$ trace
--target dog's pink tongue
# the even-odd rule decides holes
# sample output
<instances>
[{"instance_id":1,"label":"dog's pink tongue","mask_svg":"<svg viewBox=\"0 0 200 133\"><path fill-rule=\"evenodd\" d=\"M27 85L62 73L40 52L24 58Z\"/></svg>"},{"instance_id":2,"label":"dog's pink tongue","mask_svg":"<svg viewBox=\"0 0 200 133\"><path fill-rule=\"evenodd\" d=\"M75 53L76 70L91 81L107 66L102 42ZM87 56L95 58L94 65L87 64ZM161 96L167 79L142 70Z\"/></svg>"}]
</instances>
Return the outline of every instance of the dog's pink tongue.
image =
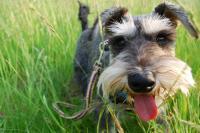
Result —
<instances>
[{"instance_id":1,"label":"dog's pink tongue","mask_svg":"<svg viewBox=\"0 0 200 133\"><path fill-rule=\"evenodd\" d=\"M134 98L134 107L136 112L140 118L141 119L144 121L147 121L155 119L157 116L157 112L158 114L157 108L154 97L150 95L146 95L142 94L140 95L135 95Z\"/></svg>"}]
</instances>

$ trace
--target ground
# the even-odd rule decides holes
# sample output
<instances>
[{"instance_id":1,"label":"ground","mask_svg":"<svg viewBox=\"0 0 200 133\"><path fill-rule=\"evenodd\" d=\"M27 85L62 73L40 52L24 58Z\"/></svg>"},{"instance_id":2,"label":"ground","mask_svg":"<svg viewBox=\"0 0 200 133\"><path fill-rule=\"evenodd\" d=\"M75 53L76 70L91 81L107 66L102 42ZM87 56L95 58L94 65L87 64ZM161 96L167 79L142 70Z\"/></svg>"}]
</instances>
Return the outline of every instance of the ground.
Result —
<instances>
[{"instance_id":1,"label":"ground","mask_svg":"<svg viewBox=\"0 0 200 133\"><path fill-rule=\"evenodd\" d=\"M0 75L0 132L70 132L68 133L87 132L92 133L96 132L97 126L93 120L92 114L79 121L66 120L59 117L52 109L52 102L59 100L72 102L79 105L83 105L82 98L80 98L80 92L71 84L73 72L73 59L76 46L76 42L81 32L81 28L77 18L78 10L78 5L76 0L1 0L0 3ZM179 92L173 99L169 100L167 113L165 117L169 123L171 132L185 132L192 133L200 131L200 92L200 41L191 38L184 28L180 24L178 31L176 52L178 57L185 61L191 66L196 82L196 87L192 88L188 97L185 96ZM127 7L133 15L144 13L148 13L159 3L164 0L112 0L108 1L104 0L81 0L90 6L91 10L91 14L89 17L90 26L97 14L105 9L115 5L122 5ZM121 121L126 132L163 132L163 128L154 122L146 123L141 122L133 113L128 113ZM188 11L190 17L195 22L197 27L200 27L200 4L199 0L175 0L180 4Z\"/></svg>"}]
</instances>

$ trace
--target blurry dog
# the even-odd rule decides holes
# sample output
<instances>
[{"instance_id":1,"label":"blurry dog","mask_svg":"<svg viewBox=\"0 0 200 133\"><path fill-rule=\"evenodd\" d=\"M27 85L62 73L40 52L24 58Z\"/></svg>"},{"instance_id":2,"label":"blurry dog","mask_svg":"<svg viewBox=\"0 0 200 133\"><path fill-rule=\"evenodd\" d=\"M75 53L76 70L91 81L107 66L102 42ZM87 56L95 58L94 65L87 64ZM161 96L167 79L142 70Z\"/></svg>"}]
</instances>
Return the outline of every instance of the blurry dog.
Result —
<instances>
[{"instance_id":1,"label":"blurry dog","mask_svg":"<svg viewBox=\"0 0 200 133\"><path fill-rule=\"evenodd\" d=\"M82 29L83 31L79 39L75 59L75 79L85 95L89 77L91 73L93 65L99 54L98 50L100 42L108 39L109 48L105 52L103 60L102 58L103 66L103 71L100 76L97 86L98 86L98 94L102 96L105 99L112 101L114 96L118 102L134 103L134 109L139 118L145 121L156 119L158 112L158 108L162 102L170 96L174 95L179 88L183 93L188 94L188 89L194 85L194 81L192 76L191 69L187 64L179 59L175 55L175 47L177 22L180 21L191 35L196 38L198 38L198 34L192 23L189 20L186 13L180 6L167 2L158 5L152 13L139 16L134 16L130 15L127 9L122 7L115 7L108 9L101 13L100 20L97 18L92 27L88 29L87 18L90 9L85 5L81 5L79 11L79 18L82 23ZM103 36L101 36L100 32L101 27L103 30Z\"/></svg>"}]
</instances>

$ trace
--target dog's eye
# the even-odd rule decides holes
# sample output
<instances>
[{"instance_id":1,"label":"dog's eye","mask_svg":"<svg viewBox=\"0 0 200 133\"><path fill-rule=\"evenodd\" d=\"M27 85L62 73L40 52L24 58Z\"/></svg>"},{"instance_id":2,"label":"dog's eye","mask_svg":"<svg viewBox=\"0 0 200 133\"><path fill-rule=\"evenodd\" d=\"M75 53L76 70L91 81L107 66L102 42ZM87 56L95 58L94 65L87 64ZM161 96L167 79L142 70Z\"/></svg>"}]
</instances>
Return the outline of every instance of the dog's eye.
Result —
<instances>
[{"instance_id":1,"label":"dog's eye","mask_svg":"<svg viewBox=\"0 0 200 133\"><path fill-rule=\"evenodd\" d=\"M113 49L118 50L122 50L126 45L127 41L125 37L121 36L118 36L114 38L111 40L111 45Z\"/></svg>"},{"instance_id":2,"label":"dog's eye","mask_svg":"<svg viewBox=\"0 0 200 133\"><path fill-rule=\"evenodd\" d=\"M170 39L171 33L162 32L160 33L156 36L156 41L159 45L164 46L167 44L171 43L173 40Z\"/></svg>"}]
</instances>

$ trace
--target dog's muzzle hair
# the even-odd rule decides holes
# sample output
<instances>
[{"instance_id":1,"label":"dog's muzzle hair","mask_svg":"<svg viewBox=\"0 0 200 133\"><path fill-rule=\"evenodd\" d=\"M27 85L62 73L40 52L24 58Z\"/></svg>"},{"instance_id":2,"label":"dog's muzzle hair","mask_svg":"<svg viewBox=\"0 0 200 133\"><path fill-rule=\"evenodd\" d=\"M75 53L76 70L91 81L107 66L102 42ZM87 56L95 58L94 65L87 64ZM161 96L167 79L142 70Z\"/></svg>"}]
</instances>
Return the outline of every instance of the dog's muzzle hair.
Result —
<instances>
[{"instance_id":1,"label":"dog's muzzle hair","mask_svg":"<svg viewBox=\"0 0 200 133\"><path fill-rule=\"evenodd\" d=\"M151 73L153 73L155 80L155 86L149 94L154 95L155 97L157 106L158 106L171 95L172 97L179 88L183 93L187 95L188 93L188 89L193 86L195 82L194 81L192 76L191 69L187 64L180 60L174 57L166 56L164 56L159 58L148 66L144 68L146 72ZM109 98L110 95L115 95L115 93L122 90L123 91L127 92L131 95L134 95L135 92L129 87L128 82L128 78L127 76L129 72L128 71L128 67L131 67L127 63L116 59L112 62L110 66L103 71L100 77L98 84L98 88L103 90L103 98ZM132 73L134 73L133 70Z\"/></svg>"}]
</instances>

